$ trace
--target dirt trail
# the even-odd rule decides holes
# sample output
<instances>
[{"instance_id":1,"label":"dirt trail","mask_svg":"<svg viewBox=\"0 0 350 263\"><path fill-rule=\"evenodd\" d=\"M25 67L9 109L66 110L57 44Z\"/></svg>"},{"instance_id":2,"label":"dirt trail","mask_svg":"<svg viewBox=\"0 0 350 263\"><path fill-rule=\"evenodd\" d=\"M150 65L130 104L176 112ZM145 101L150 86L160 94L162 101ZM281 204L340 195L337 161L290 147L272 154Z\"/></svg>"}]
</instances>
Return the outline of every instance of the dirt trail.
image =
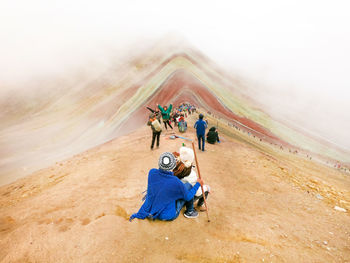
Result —
<instances>
[{"instance_id":1,"label":"dirt trail","mask_svg":"<svg viewBox=\"0 0 350 263\"><path fill-rule=\"evenodd\" d=\"M162 134L160 148L150 152L151 129L146 126L133 133L119 138L40 171L0 188L0 262L350 262L350 178L340 172L299 157L278 152L244 134L228 130L222 136L222 143L217 145L206 145L206 152L198 152L201 174L213 191L209 198L211 223L207 222L205 212L195 219L187 219L182 216L172 222L141 220L127 221L128 216L139 209L143 192L146 188L148 170L156 166L159 155L165 151L176 151L184 141L179 139L171 140ZM193 118L186 136L194 137ZM346 208L348 212L339 212L334 209L335 205Z\"/></svg>"}]
</instances>

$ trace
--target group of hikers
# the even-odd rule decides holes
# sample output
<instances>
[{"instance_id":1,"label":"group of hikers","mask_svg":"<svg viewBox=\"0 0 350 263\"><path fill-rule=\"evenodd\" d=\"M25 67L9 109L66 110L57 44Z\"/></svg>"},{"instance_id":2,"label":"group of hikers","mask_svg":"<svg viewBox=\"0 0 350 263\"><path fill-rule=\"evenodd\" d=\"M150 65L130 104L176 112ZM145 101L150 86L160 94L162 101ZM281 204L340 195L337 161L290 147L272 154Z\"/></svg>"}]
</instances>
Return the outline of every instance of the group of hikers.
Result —
<instances>
[{"instance_id":1,"label":"group of hikers","mask_svg":"<svg viewBox=\"0 0 350 263\"><path fill-rule=\"evenodd\" d=\"M147 124L151 127L152 131L152 135L151 150L153 150L155 142L157 147L159 147L160 135L162 131L161 119L163 120L164 126L167 131L168 126L173 130L171 123L172 121L178 128L179 132L183 133L187 131L187 122L185 118L189 115L196 113L196 108L194 105L183 103L173 110L173 104L162 106L157 103L157 108L153 109L149 107L147 107L151 112ZM214 126L209 129L206 140L205 139L205 132L208 127L208 121L203 121L204 115L199 113L199 118L196 122L194 126L196 133L198 141L198 146L199 150L205 151L205 141L207 140L208 143L215 144L216 142L220 143L218 132Z\"/></svg>"},{"instance_id":2,"label":"group of hikers","mask_svg":"<svg viewBox=\"0 0 350 263\"><path fill-rule=\"evenodd\" d=\"M153 168L149 171L148 178L148 184L146 194L143 199L144 202L138 212L131 215L130 222L135 218L142 219L146 218L163 220L167 221L176 219L184 206L186 208L184 214L185 218L196 218L198 214L197 210L202 211L206 211L205 203L211 188L207 185L203 185L203 181L197 177L195 170L193 149L183 146L177 152L165 152L161 154L158 163L158 169ZM153 150L155 142L158 148L162 128L162 121L166 130L169 128L173 129L172 123L178 126L180 132L186 132L187 128L187 123L185 118L196 112L196 106L184 103L173 109L173 104L161 106L158 103L156 109L148 108L151 112L149 116L148 124L152 130L152 137L151 150ZM204 121L204 115L199 113L199 117L194 126L198 141L198 147L201 151L205 151L205 141L213 144L220 141L216 127L211 127L207 135L208 121Z\"/></svg>"},{"instance_id":3,"label":"group of hikers","mask_svg":"<svg viewBox=\"0 0 350 263\"><path fill-rule=\"evenodd\" d=\"M160 155L158 163L158 169L153 168L149 171L148 178L148 184L146 193L143 199L143 204L137 213L132 214L129 220L131 221L135 218L142 219L156 219L168 221L176 219L185 205L186 210L183 215L187 218L194 218L198 217L198 213L195 207L195 202L199 211L206 211L204 197L206 200L211 188L207 185L203 185L203 181L197 177L194 167L194 153L192 149L182 146L178 152L166 152ZM203 186L204 196L202 191L200 186Z\"/></svg>"}]
</instances>

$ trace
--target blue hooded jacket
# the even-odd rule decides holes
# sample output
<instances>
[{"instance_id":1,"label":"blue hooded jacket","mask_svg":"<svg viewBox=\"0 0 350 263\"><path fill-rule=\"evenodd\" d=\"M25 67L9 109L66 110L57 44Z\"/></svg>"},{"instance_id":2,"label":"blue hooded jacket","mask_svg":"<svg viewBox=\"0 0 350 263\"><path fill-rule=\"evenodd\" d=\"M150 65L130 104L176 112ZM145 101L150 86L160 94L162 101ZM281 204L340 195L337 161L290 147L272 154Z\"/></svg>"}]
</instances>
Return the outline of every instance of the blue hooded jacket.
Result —
<instances>
[{"instance_id":1,"label":"blue hooded jacket","mask_svg":"<svg viewBox=\"0 0 350 263\"><path fill-rule=\"evenodd\" d=\"M202 119L198 119L200 120L197 120L194 126L195 129L196 127L197 136L203 136L205 135L205 131L207 127L207 123Z\"/></svg>"},{"instance_id":2,"label":"blue hooded jacket","mask_svg":"<svg viewBox=\"0 0 350 263\"><path fill-rule=\"evenodd\" d=\"M167 210L172 209L172 203L175 210L175 201L181 199L188 201L193 198L200 185L198 182L194 185L190 191L187 190L182 182L177 177L173 175L173 172L156 169L150 169L148 177L148 184L146 197L145 201L141 207L138 212L132 215L129 220L131 221L135 218L142 219L148 218L155 219L159 218L163 214L168 214Z\"/></svg>"}]
</instances>

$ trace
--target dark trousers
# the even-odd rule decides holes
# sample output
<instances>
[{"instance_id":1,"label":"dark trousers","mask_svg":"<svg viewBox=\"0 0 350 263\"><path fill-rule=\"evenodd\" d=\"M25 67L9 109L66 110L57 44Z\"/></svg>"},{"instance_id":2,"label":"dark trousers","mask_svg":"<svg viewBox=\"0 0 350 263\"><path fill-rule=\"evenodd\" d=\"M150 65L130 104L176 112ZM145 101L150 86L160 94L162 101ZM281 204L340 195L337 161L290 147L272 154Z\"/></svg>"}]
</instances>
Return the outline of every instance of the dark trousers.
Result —
<instances>
[{"instance_id":1,"label":"dark trousers","mask_svg":"<svg viewBox=\"0 0 350 263\"><path fill-rule=\"evenodd\" d=\"M183 199L179 199L178 201L177 199L175 206L176 204L176 214L174 219L176 219L180 213L180 212L184 205L185 207L186 205L186 211L193 211L194 209L194 203L193 205L194 199L189 200L191 201L186 201ZM188 191L192 189L192 185L188 183L184 183L185 187Z\"/></svg>"},{"instance_id":2,"label":"dark trousers","mask_svg":"<svg viewBox=\"0 0 350 263\"><path fill-rule=\"evenodd\" d=\"M158 132L153 131L152 134L152 141L151 148L153 149L155 141L156 137L157 139L157 148L159 145L159 141L161 132L162 131Z\"/></svg>"},{"instance_id":3,"label":"dark trousers","mask_svg":"<svg viewBox=\"0 0 350 263\"><path fill-rule=\"evenodd\" d=\"M166 129L167 131L167 123L172 130L173 128L171 125L169 120L164 121L163 119L163 121Z\"/></svg>"},{"instance_id":4,"label":"dark trousers","mask_svg":"<svg viewBox=\"0 0 350 263\"><path fill-rule=\"evenodd\" d=\"M198 145L199 149L200 150L204 151L205 147L204 149L205 143L205 135L199 135L197 134L198 141ZM202 142L202 148L201 145L201 140Z\"/></svg>"}]
</instances>

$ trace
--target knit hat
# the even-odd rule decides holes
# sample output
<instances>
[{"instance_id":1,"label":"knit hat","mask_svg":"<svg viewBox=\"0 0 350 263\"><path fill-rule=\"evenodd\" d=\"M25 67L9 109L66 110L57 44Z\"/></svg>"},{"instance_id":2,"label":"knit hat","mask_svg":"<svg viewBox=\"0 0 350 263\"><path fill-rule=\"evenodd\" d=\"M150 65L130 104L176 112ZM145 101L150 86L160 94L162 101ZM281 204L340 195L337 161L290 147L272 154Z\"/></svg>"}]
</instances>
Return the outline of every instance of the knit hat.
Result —
<instances>
[{"instance_id":1,"label":"knit hat","mask_svg":"<svg viewBox=\"0 0 350 263\"><path fill-rule=\"evenodd\" d=\"M175 157L172 153L168 152L163 152L165 153L162 153L159 159L158 166L159 164L159 169L167 171L169 171L173 170L176 166L176 161Z\"/></svg>"},{"instance_id":2,"label":"knit hat","mask_svg":"<svg viewBox=\"0 0 350 263\"><path fill-rule=\"evenodd\" d=\"M204 117L204 115L203 114L199 114L199 119L203 119Z\"/></svg>"},{"instance_id":3,"label":"knit hat","mask_svg":"<svg viewBox=\"0 0 350 263\"><path fill-rule=\"evenodd\" d=\"M193 150L187 147L181 147L180 150L180 159L184 164L187 168L191 166L194 160L194 154Z\"/></svg>"}]
</instances>

